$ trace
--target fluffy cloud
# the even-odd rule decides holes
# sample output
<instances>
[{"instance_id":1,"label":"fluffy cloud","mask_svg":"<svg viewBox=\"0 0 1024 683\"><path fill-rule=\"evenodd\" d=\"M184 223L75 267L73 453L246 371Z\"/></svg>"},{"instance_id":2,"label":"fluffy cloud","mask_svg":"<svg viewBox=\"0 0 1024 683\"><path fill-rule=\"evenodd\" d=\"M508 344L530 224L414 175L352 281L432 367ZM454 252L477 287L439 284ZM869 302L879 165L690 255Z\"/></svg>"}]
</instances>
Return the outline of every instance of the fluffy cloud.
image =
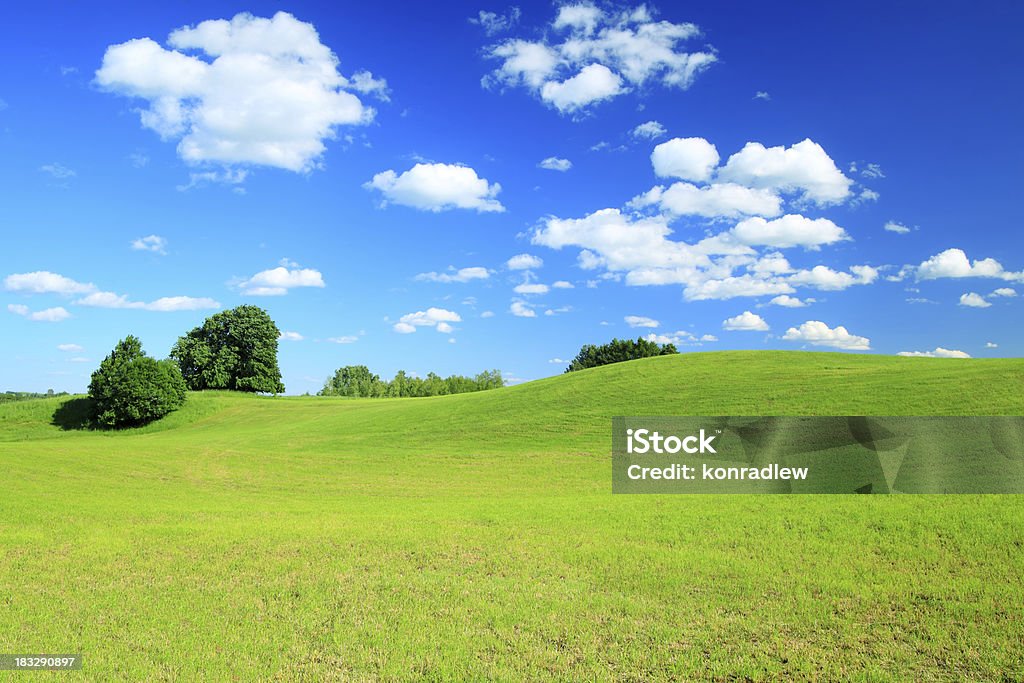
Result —
<instances>
[{"instance_id":1,"label":"fluffy cloud","mask_svg":"<svg viewBox=\"0 0 1024 683\"><path fill-rule=\"evenodd\" d=\"M85 349L80 345L72 343L68 343L66 344L60 344L56 347L61 351L71 353L82 353Z\"/></svg>"},{"instance_id":2,"label":"fluffy cloud","mask_svg":"<svg viewBox=\"0 0 1024 683\"><path fill-rule=\"evenodd\" d=\"M279 338L285 341L300 341L304 340L304 336L298 332L290 331L285 331L280 333Z\"/></svg>"},{"instance_id":3,"label":"fluffy cloud","mask_svg":"<svg viewBox=\"0 0 1024 683\"><path fill-rule=\"evenodd\" d=\"M653 82L658 82L667 87L687 89L698 74L717 60L712 51L685 52L682 47L683 42L699 37L699 29L693 24L655 21L646 6L620 11L607 11L590 4L563 4L542 39L535 41L509 39L486 49L487 57L500 61L500 65L483 79L484 87L525 87L562 113L571 113Z\"/></svg>"},{"instance_id":4,"label":"fluffy cloud","mask_svg":"<svg viewBox=\"0 0 1024 683\"><path fill-rule=\"evenodd\" d=\"M609 99L623 92L622 78L602 64L592 64L581 69L579 73L561 82L551 81L545 82L540 91L541 98L562 112L574 112L591 104Z\"/></svg>"},{"instance_id":5,"label":"fluffy cloud","mask_svg":"<svg viewBox=\"0 0 1024 683\"><path fill-rule=\"evenodd\" d=\"M559 280L552 283L551 287L555 289L575 289L574 285L570 282L563 280Z\"/></svg>"},{"instance_id":6,"label":"fluffy cloud","mask_svg":"<svg viewBox=\"0 0 1024 683\"><path fill-rule=\"evenodd\" d=\"M524 270L540 268L543 264L543 260L539 257L529 254L523 253L511 257L506 263L506 267L511 270Z\"/></svg>"},{"instance_id":7,"label":"fluffy cloud","mask_svg":"<svg viewBox=\"0 0 1024 683\"><path fill-rule=\"evenodd\" d=\"M480 212L503 212L506 208L495 198L502 188L499 183L490 183L485 179L479 177L473 168L455 164L433 163L417 163L413 168L398 175L393 169L376 174L371 181L364 184L364 188L379 191L384 195L385 201L427 211L437 212L454 209L471 209Z\"/></svg>"},{"instance_id":8,"label":"fluffy cloud","mask_svg":"<svg viewBox=\"0 0 1024 683\"><path fill-rule=\"evenodd\" d=\"M795 328L790 327L782 338L791 341L800 341L819 346L825 346L847 350L870 350L870 342L868 338L851 334L844 326L838 326L833 329L821 321L808 321Z\"/></svg>"},{"instance_id":9,"label":"fluffy cloud","mask_svg":"<svg viewBox=\"0 0 1024 683\"><path fill-rule=\"evenodd\" d=\"M665 127L658 121L652 120L638 125L630 131L630 135L637 139L654 139L663 135L667 132Z\"/></svg>"},{"instance_id":10,"label":"fluffy cloud","mask_svg":"<svg viewBox=\"0 0 1024 683\"><path fill-rule=\"evenodd\" d=\"M461 317L453 311L434 307L430 307L425 311L419 311L403 315L398 322L393 325L393 330L398 333L407 334L416 332L418 327L432 327L442 333L450 333L453 329L450 323L455 322L461 322Z\"/></svg>"},{"instance_id":11,"label":"fluffy cloud","mask_svg":"<svg viewBox=\"0 0 1024 683\"><path fill-rule=\"evenodd\" d=\"M1007 272L1000 263L992 258L970 261L963 250L956 248L951 248L931 257L916 267L907 269L915 272L918 280L925 280L945 278L954 278L977 277L997 278L1013 281L1024 281L1024 272Z\"/></svg>"},{"instance_id":12,"label":"fluffy cloud","mask_svg":"<svg viewBox=\"0 0 1024 683\"><path fill-rule=\"evenodd\" d=\"M33 312L26 306L18 304L8 304L8 311L12 312L33 321L54 322L59 322L71 317L70 313L62 307L56 307Z\"/></svg>"},{"instance_id":13,"label":"fluffy cloud","mask_svg":"<svg viewBox=\"0 0 1024 683\"><path fill-rule=\"evenodd\" d=\"M787 295L779 295L770 300L769 304L792 308L805 307L810 304L808 302L813 300L804 301L798 298Z\"/></svg>"},{"instance_id":14,"label":"fluffy cloud","mask_svg":"<svg viewBox=\"0 0 1024 683\"><path fill-rule=\"evenodd\" d=\"M142 125L157 132L163 139L178 139L178 154L189 163L256 164L303 172L313 169L325 149L324 140L334 138L337 126L367 124L375 115L353 92L387 93L382 81L363 71L349 79L338 72L338 59L330 49L321 43L314 25L300 21L288 13L279 12L269 19L242 13L229 20L211 20L171 32L167 49L148 37L108 46L95 83L111 92L148 101L148 107L140 112Z\"/></svg>"},{"instance_id":15,"label":"fluffy cloud","mask_svg":"<svg viewBox=\"0 0 1024 683\"><path fill-rule=\"evenodd\" d=\"M655 174L660 177L679 178L684 180L705 181L710 179L720 158L715 146L703 138L694 137L690 138L675 138L656 146L651 155L651 161Z\"/></svg>"},{"instance_id":16,"label":"fluffy cloud","mask_svg":"<svg viewBox=\"0 0 1024 683\"><path fill-rule=\"evenodd\" d=\"M722 322L722 326L724 330L741 331L766 331L770 329L766 321L760 316L749 311L746 311L736 316L728 318Z\"/></svg>"},{"instance_id":17,"label":"fluffy cloud","mask_svg":"<svg viewBox=\"0 0 1024 683\"><path fill-rule=\"evenodd\" d=\"M303 268L288 268L284 266L262 271L237 284L244 294L252 296L279 296L287 294L289 289L303 287L314 287L321 288L326 287L321 274L318 270Z\"/></svg>"},{"instance_id":18,"label":"fluffy cloud","mask_svg":"<svg viewBox=\"0 0 1024 683\"><path fill-rule=\"evenodd\" d=\"M947 358L971 358L971 356L965 352L958 350L949 350L938 346L934 351L911 351L913 352L904 351L897 354L899 356L912 357Z\"/></svg>"},{"instance_id":19,"label":"fluffy cloud","mask_svg":"<svg viewBox=\"0 0 1024 683\"><path fill-rule=\"evenodd\" d=\"M888 221L883 225L884 230L895 233L900 234L905 234L910 232L912 230L910 228L900 223L893 221Z\"/></svg>"},{"instance_id":20,"label":"fluffy cloud","mask_svg":"<svg viewBox=\"0 0 1024 683\"><path fill-rule=\"evenodd\" d=\"M641 316L629 315L624 318L625 322L632 328L642 327L651 328L656 328L660 325L659 321L653 319L648 317Z\"/></svg>"},{"instance_id":21,"label":"fluffy cloud","mask_svg":"<svg viewBox=\"0 0 1024 683\"><path fill-rule=\"evenodd\" d=\"M626 284L632 286L682 284L686 300L725 299L736 297L792 294L798 286L834 291L871 283L878 279L878 269L864 265L852 266L849 272L840 272L823 265L794 272L782 254L772 253L759 257L753 247L743 244L731 230L691 243L669 240L671 231L664 216L643 217L627 216L617 209L602 209L580 219L547 218L531 235L532 243L559 249L569 246L580 247L579 264L586 269L605 268L612 277L624 271ZM821 223L797 216L792 224L803 230L805 224L811 225L802 233L795 229L792 235L784 230L740 233L750 241L773 242L789 245L798 241L811 243L846 233L829 221ZM736 269L744 266L749 272L737 274Z\"/></svg>"},{"instance_id":22,"label":"fluffy cloud","mask_svg":"<svg viewBox=\"0 0 1024 683\"><path fill-rule=\"evenodd\" d=\"M716 183L701 188L687 182L678 182L667 188L656 186L647 192L632 199L628 205L633 208L642 208L648 206L657 206L660 210L676 216L695 215L711 218L738 218L742 216L778 216L781 212L781 198L770 190L748 188L732 183Z\"/></svg>"},{"instance_id":23,"label":"fluffy cloud","mask_svg":"<svg viewBox=\"0 0 1024 683\"><path fill-rule=\"evenodd\" d=\"M96 290L96 286L90 283L84 284L58 274L47 271L38 271L28 273L8 275L4 281L4 288L9 291L28 293L54 293L66 295L88 293Z\"/></svg>"},{"instance_id":24,"label":"fluffy cloud","mask_svg":"<svg viewBox=\"0 0 1024 683\"><path fill-rule=\"evenodd\" d=\"M166 255L167 240L163 237L156 235L150 235L136 239L131 242L131 247L133 250L148 251L162 255Z\"/></svg>"},{"instance_id":25,"label":"fluffy cloud","mask_svg":"<svg viewBox=\"0 0 1024 683\"><path fill-rule=\"evenodd\" d=\"M486 268L477 266L458 269L450 268L448 272L439 273L435 272L420 273L416 276L416 280L437 282L442 283L464 283L472 280L485 279L490 278L490 271Z\"/></svg>"},{"instance_id":26,"label":"fluffy cloud","mask_svg":"<svg viewBox=\"0 0 1024 683\"><path fill-rule=\"evenodd\" d=\"M986 300L983 296L973 292L962 294L959 300L959 304L966 307L985 308L990 307L992 304Z\"/></svg>"},{"instance_id":27,"label":"fluffy cloud","mask_svg":"<svg viewBox=\"0 0 1024 683\"><path fill-rule=\"evenodd\" d=\"M567 159L555 157L548 157L541 161L538 166L543 169L564 172L570 170L572 167L572 162Z\"/></svg>"},{"instance_id":28,"label":"fluffy cloud","mask_svg":"<svg viewBox=\"0 0 1024 683\"><path fill-rule=\"evenodd\" d=\"M1012 288L998 288L992 292L990 296L995 297L1017 297L1017 292Z\"/></svg>"},{"instance_id":29,"label":"fluffy cloud","mask_svg":"<svg viewBox=\"0 0 1024 683\"><path fill-rule=\"evenodd\" d=\"M819 265L809 270L801 270L788 277L788 281L793 284L828 291L836 291L843 290L855 285L866 285L875 282L878 277L878 269L864 265L850 267L850 272L842 272L833 270L827 266Z\"/></svg>"},{"instance_id":30,"label":"fluffy cloud","mask_svg":"<svg viewBox=\"0 0 1024 683\"><path fill-rule=\"evenodd\" d=\"M768 246L778 248L803 247L809 249L817 249L821 246L850 239L846 232L830 220L825 218L811 219L795 214L788 214L780 218L769 221L755 216L742 221L733 228L731 233L740 243L755 246Z\"/></svg>"},{"instance_id":31,"label":"fluffy cloud","mask_svg":"<svg viewBox=\"0 0 1024 683\"><path fill-rule=\"evenodd\" d=\"M73 302L78 305L101 308L145 310L159 312L170 312L215 309L220 307L219 302L207 297L195 297L183 296L163 297L147 303L132 301L125 295L121 295L111 292L98 291L90 294Z\"/></svg>"},{"instance_id":32,"label":"fluffy cloud","mask_svg":"<svg viewBox=\"0 0 1024 683\"><path fill-rule=\"evenodd\" d=\"M729 181L756 188L764 188L799 194L801 199L824 205L842 202L850 196L850 187L853 181L844 176L821 146L808 138L788 148L781 146L767 148L756 142L748 142L741 151L732 155L718 173L718 180Z\"/></svg>"},{"instance_id":33,"label":"fluffy cloud","mask_svg":"<svg viewBox=\"0 0 1024 683\"><path fill-rule=\"evenodd\" d=\"M520 299L516 299L511 302L510 309L511 314L517 317L524 317L531 318L536 317L536 313L533 309L532 305Z\"/></svg>"}]
</instances>

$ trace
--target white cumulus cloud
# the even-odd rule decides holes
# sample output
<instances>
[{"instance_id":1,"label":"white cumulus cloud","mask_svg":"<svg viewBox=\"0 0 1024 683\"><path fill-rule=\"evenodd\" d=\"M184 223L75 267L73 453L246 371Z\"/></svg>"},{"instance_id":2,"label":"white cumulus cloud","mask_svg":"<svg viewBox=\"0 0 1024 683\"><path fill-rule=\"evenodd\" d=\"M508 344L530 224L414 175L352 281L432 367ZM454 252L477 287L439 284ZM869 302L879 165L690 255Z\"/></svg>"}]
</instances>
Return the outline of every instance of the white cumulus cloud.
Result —
<instances>
[{"instance_id":1,"label":"white cumulus cloud","mask_svg":"<svg viewBox=\"0 0 1024 683\"><path fill-rule=\"evenodd\" d=\"M525 87L561 113L573 113L592 105L653 83L672 88L687 89L697 76L717 59L712 49L688 52L683 47L684 43L699 37L701 31L693 24L656 21L646 5L624 10L604 9L588 3L560 5L556 16L539 40L509 39L487 48L485 55L501 64L481 80L485 87Z\"/></svg>"},{"instance_id":2,"label":"white cumulus cloud","mask_svg":"<svg viewBox=\"0 0 1024 683\"><path fill-rule=\"evenodd\" d=\"M910 228L902 224L895 221L888 221L883 226L884 230L898 234L908 234L911 230Z\"/></svg>"},{"instance_id":3,"label":"white cumulus cloud","mask_svg":"<svg viewBox=\"0 0 1024 683\"><path fill-rule=\"evenodd\" d=\"M96 290L95 284L87 283L81 283L61 275L47 271L37 271L29 273L15 274L7 276L4 281L4 288L9 291L28 293L55 293L64 295L88 293Z\"/></svg>"},{"instance_id":4,"label":"white cumulus cloud","mask_svg":"<svg viewBox=\"0 0 1024 683\"><path fill-rule=\"evenodd\" d=\"M534 255L524 253L513 256L506 261L506 267L511 270L524 270L540 268L543 264L543 259Z\"/></svg>"},{"instance_id":5,"label":"white cumulus cloud","mask_svg":"<svg viewBox=\"0 0 1024 683\"><path fill-rule=\"evenodd\" d=\"M279 339L286 341L300 341L304 340L304 336L298 332L290 331L284 331L280 333Z\"/></svg>"},{"instance_id":6,"label":"white cumulus cloud","mask_svg":"<svg viewBox=\"0 0 1024 683\"><path fill-rule=\"evenodd\" d=\"M770 300L769 304L792 308L805 307L810 304L806 301L802 300L798 298L787 295L779 295Z\"/></svg>"},{"instance_id":7,"label":"white cumulus cloud","mask_svg":"<svg viewBox=\"0 0 1024 683\"><path fill-rule=\"evenodd\" d=\"M810 219L798 214L788 214L777 219L769 221L757 216L743 220L732 229L731 233L740 243L755 246L768 246L778 248L803 247L809 249L817 249L822 246L850 239L845 231L827 218Z\"/></svg>"},{"instance_id":8,"label":"white cumulus cloud","mask_svg":"<svg viewBox=\"0 0 1024 683\"><path fill-rule=\"evenodd\" d=\"M971 358L971 356L965 352L958 350L949 350L938 346L934 351L904 351L897 354L898 356L911 357L946 358Z\"/></svg>"},{"instance_id":9,"label":"white cumulus cloud","mask_svg":"<svg viewBox=\"0 0 1024 683\"><path fill-rule=\"evenodd\" d=\"M243 294L254 296L278 296L285 295L291 288L308 287L324 288L325 284L321 273L317 270L306 268L288 268L283 265L275 268L262 271L237 284Z\"/></svg>"},{"instance_id":10,"label":"white cumulus cloud","mask_svg":"<svg viewBox=\"0 0 1024 683\"><path fill-rule=\"evenodd\" d=\"M70 313L62 307L55 307L37 311L31 311L27 306L19 304L9 304L7 310L11 312L33 321L52 322L59 322L71 317Z\"/></svg>"},{"instance_id":11,"label":"white cumulus cloud","mask_svg":"<svg viewBox=\"0 0 1024 683\"><path fill-rule=\"evenodd\" d=\"M522 300L512 300L510 307L510 312L513 316L531 318L536 317L536 313L533 309L532 305Z\"/></svg>"},{"instance_id":12,"label":"white cumulus cloud","mask_svg":"<svg viewBox=\"0 0 1024 683\"><path fill-rule=\"evenodd\" d=\"M377 174L371 180L363 185L365 189L381 191L386 203L393 203L426 211L437 212L454 209L470 209L479 212L503 212L506 208L495 198L502 188L499 183L491 183L480 177L474 169L463 165L439 163L418 163L412 168L400 174L391 169Z\"/></svg>"},{"instance_id":13,"label":"white cumulus cloud","mask_svg":"<svg viewBox=\"0 0 1024 683\"><path fill-rule=\"evenodd\" d=\"M766 331L770 329L768 323L760 316L749 311L746 311L736 316L725 319L722 324L723 329L735 331Z\"/></svg>"},{"instance_id":14,"label":"white cumulus cloud","mask_svg":"<svg viewBox=\"0 0 1024 683\"><path fill-rule=\"evenodd\" d=\"M572 163L569 159L554 157L549 157L539 162L538 166L543 169L564 172L570 170L572 167Z\"/></svg>"},{"instance_id":15,"label":"white cumulus cloud","mask_svg":"<svg viewBox=\"0 0 1024 683\"><path fill-rule=\"evenodd\" d=\"M453 329L450 323L462 321L458 313L441 308L431 307L424 311L419 311L403 315L398 322L393 325L393 331L404 334L416 332L418 327L432 327L442 333L450 333Z\"/></svg>"},{"instance_id":16,"label":"white cumulus cloud","mask_svg":"<svg viewBox=\"0 0 1024 683\"><path fill-rule=\"evenodd\" d=\"M931 257L916 267L912 266L905 268L903 272L915 272L917 280L925 280L945 278L963 278L970 277L997 278L1010 281L1019 281L1024 282L1024 272L1012 272L1006 271L1000 262L992 258L970 261L963 250L956 248L950 248Z\"/></svg>"},{"instance_id":17,"label":"white cumulus cloud","mask_svg":"<svg viewBox=\"0 0 1024 683\"><path fill-rule=\"evenodd\" d=\"M147 101L148 107L140 111L141 123L165 139L178 141L177 153L189 163L254 164L305 172L316 167L325 148L324 142L334 137L338 126L368 124L375 112L350 91L386 94L384 83L364 71L348 79L338 71L338 57L321 42L315 27L283 11L268 19L242 12L229 20L210 20L175 30L167 38L168 49L146 36L108 47L95 78L98 85L107 91Z\"/></svg>"},{"instance_id":18,"label":"white cumulus cloud","mask_svg":"<svg viewBox=\"0 0 1024 683\"><path fill-rule=\"evenodd\" d=\"M974 292L962 294L959 300L960 306L979 308L986 308L993 305L982 296Z\"/></svg>"},{"instance_id":19,"label":"white cumulus cloud","mask_svg":"<svg viewBox=\"0 0 1024 683\"><path fill-rule=\"evenodd\" d=\"M844 350L870 350L870 340L865 337L851 334L844 326L838 326L833 329L823 322L819 321L807 321L796 328L790 327L782 338L786 340L806 342L812 345L832 347Z\"/></svg>"},{"instance_id":20,"label":"white cumulus cloud","mask_svg":"<svg viewBox=\"0 0 1024 683\"><path fill-rule=\"evenodd\" d=\"M838 203L847 199L851 194L850 187L853 182L842 173L821 146L808 138L790 147L779 146L767 148L759 142L748 142L742 150L732 155L718 173L718 180L735 182L749 187L773 189L785 192L800 193L800 198L822 205Z\"/></svg>"},{"instance_id":21,"label":"white cumulus cloud","mask_svg":"<svg viewBox=\"0 0 1024 683\"><path fill-rule=\"evenodd\" d=\"M651 161L655 174L660 177L666 177L697 181L705 181L710 179L720 158L716 147L705 139L698 137L676 138L657 145L651 155Z\"/></svg>"},{"instance_id":22,"label":"white cumulus cloud","mask_svg":"<svg viewBox=\"0 0 1024 683\"><path fill-rule=\"evenodd\" d=\"M712 218L738 218L744 216L763 216L774 217L781 213L781 198L771 190L747 188L733 183L716 183L703 187L684 182L677 182L667 188L656 186L647 192L632 199L628 205L633 208L642 208L648 206L656 206L661 210L677 216L694 215Z\"/></svg>"}]
</instances>

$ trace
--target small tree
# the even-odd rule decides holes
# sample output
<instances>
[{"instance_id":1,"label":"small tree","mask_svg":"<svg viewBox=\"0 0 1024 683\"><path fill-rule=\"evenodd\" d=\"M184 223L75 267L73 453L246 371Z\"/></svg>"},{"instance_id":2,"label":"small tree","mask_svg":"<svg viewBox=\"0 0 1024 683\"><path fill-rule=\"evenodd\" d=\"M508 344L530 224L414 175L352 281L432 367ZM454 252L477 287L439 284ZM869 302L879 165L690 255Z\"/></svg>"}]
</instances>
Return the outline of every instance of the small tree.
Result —
<instances>
[{"instance_id":1,"label":"small tree","mask_svg":"<svg viewBox=\"0 0 1024 683\"><path fill-rule=\"evenodd\" d=\"M367 366L363 365L356 366L346 366L337 370L333 376L328 379L319 395L324 396L372 397L384 396L386 388L378 375L371 373Z\"/></svg>"},{"instance_id":2,"label":"small tree","mask_svg":"<svg viewBox=\"0 0 1024 683\"><path fill-rule=\"evenodd\" d=\"M181 407L186 398L186 385L178 367L173 361L165 360L158 361L144 354L139 340L133 336L128 336L117 344L113 351L101 362L100 366L92 375L88 393L93 402L93 419L99 425L109 427L137 426L155 420Z\"/></svg>"},{"instance_id":3,"label":"small tree","mask_svg":"<svg viewBox=\"0 0 1024 683\"><path fill-rule=\"evenodd\" d=\"M244 305L215 314L177 341L171 351L171 357L175 359L189 388L194 390L224 389L248 392L281 393L285 391L277 361L279 330L266 311L255 306Z\"/></svg>"}]
</instances>

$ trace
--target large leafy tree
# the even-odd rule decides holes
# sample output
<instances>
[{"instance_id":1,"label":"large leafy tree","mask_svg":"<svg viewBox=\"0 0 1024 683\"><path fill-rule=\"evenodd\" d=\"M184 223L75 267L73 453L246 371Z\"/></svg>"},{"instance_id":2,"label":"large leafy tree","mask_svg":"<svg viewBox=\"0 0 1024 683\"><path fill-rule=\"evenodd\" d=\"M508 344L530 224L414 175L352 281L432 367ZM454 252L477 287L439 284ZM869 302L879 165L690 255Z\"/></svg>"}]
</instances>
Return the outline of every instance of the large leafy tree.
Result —
<instances>
[{"instance_id":1,"label":"large leafy tree","mask_svg":"<svg viewBox=\"0 0 1024 683\"><path fill-rule=\"evenodd\" d=\"M140 425L161 417L182 406L186 397L186 385L177 365L169 360L158 361L145 355L140 341L135 336L128 336L117 344L113 351L101 362L100 366L92 375L89 387L89 395L93 402L93 419L99 425L109 427L120 427Z\"/></svg>"},{"instance_id":2,"label":"large leafy tree","mask_svg":"<svg viewBox=\"0 0 1024 683\"><path fill-rule=\"evenodd\" d=\"M264 309L250 305L243 305L208 317L203 324L178 339L170 354L178 363L182 374L189 388L195 390L218 389L277 394L285 391L277 359L279 329Z\"/></svg>"},{"instance_id":3,"label":"large leafy tree","mask_svg":"<svg viewBox=\"0 0 1024 683\"><path fill-rule=\"evenodd\" d=\"M611 342L601 345L584 345L574 359L570 363L565 372L570 372L603 365L648 357L673 354L679 353L674 344L668 343L663 345L640 337L635 340L614 338Z\"/></svg>"}]
</instances>

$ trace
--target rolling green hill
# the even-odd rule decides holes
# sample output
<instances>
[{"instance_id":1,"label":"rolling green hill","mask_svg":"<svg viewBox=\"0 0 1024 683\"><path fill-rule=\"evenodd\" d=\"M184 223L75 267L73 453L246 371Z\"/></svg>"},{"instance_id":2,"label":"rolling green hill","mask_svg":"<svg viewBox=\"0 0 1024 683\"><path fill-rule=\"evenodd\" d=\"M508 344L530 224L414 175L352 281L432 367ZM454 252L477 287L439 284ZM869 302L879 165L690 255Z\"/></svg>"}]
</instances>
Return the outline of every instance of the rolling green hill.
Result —
<instances>
[{"instance_id":1,"label":"rolling green hill","mask_svg":"<svg viewBox=\"0 0 1024 683\"><path fill-rule=\"evenodd\" d=\"M0 652L83 652L85 679L302 678L313 680L435 679L837 679L1018 678L1024 675L1024 588L1024 500L1014 496L611 496L610 491L610 417L624 414L847 415L1023 414L1024 360L954 360L775 352L726 352L660 357L589 370L489 392L423 399L268 398L217 393L191 394L185 409L142 429L119 433L81 430L82 399L48 399L0 405Z\"/></svg>"}]
</instances>

